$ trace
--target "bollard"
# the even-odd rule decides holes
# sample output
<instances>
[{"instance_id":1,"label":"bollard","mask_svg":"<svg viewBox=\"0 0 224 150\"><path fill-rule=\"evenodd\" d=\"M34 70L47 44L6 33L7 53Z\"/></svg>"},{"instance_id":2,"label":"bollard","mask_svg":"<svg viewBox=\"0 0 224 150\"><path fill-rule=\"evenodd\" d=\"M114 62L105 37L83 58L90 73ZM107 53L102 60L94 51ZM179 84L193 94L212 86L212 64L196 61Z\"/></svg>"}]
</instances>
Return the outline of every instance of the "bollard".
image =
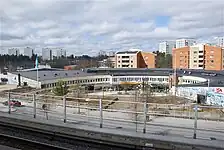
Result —
<instances>
[{"instance_id":1,"label":"bollard","mask_svg":"<svg viewBox=\"0 0 224 150\"><path fill-rule=\"evenodd\" d=\"M196 104L194 109L195 111L194 124L194 132L193 139L196 139L197 123L198 113L198 105Z\"/></svg>"},{"instance_id":2,"label":"bollard","mask_svg":"<svg viewBox=\"0 0 224 150\"><path fill-rule=\"evenodd\" d=\"M37 95L33 94L33 117L36 118L36 96Z\"/></svg>"},{"instance_id":3,"label":"bollard","mask_svg":"<svg viewBox=\"0 0 224 150\"><path fill-rule=\"evenodd\" d=\"M144 122L143 133L146 133L146 127L147 117L147 113L148 109L147 106L147 102L145 100L144 107Z\"/></svg>"},{"instance_id":4,"label":"bollard","mask_svg":"<svg viewBox=\"0 0 224 150\"><path fill-rule=\"evenodd\" d=\"M102 104L102 99L99 99L99 104L100 118L100 128L102 128L103 124L103 117Z\"/></svg>"},{"instance_id":5,"label":"bollard","mask_svg":"<svg viewBox=\"0 0 224 150\"><path fill-rule=\"evenodd\" d=\"M11 114L11 93L9 91L8 96L8 113Z\"/></svg>"},{"instance_id":6,"label":"bollard","mask_svg":"<svg viewBox=\"0 0 224 150\"><path fill-rule=\"evenodd\" d=\"M63 101L64 113L64 123L66 123L66 98L67 97L63 96Z\"/></svg>"}]
</instances>

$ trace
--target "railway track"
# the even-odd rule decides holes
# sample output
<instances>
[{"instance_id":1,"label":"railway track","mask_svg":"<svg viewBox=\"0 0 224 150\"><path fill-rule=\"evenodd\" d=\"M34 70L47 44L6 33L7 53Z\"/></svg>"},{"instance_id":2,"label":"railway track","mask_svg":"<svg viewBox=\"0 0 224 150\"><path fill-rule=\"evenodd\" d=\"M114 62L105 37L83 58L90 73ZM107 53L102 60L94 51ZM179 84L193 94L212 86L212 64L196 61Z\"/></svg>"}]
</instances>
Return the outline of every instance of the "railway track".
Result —
<instances>
[{"instance_id":1,"label":"railway track","mask_svg":"<svg viewBox=\"0 0 224 150\"><path fill-rule=\"evenodd\" d=\"M103 143L99 143L89 142L87 139L86 141L78 139L71 139L63 137L56 136L49 133L42 133L37 131L33 131L28 129L17 128L14 126L10 126L3 124L0 121L0 145L4 145L24 150L76 150L125 150L125 148L119 147L115 145L108 145Z\"/></svg>"},{"instance_id":2,"label":"railway track","mask_svg":"<svg viewBox=\"0 0 224 150\"><path fill-rule=\"evenodd\" d=\"M57 146L51 145L48 144L35 141L34 141L27 139L19 137L11 136L12 135L2 134L1 132L0 137L0 144L11 147L23 150L32 150L30 149L35 150L69 150L66 148L61 147Z\"/></svg>"}]
</instances>

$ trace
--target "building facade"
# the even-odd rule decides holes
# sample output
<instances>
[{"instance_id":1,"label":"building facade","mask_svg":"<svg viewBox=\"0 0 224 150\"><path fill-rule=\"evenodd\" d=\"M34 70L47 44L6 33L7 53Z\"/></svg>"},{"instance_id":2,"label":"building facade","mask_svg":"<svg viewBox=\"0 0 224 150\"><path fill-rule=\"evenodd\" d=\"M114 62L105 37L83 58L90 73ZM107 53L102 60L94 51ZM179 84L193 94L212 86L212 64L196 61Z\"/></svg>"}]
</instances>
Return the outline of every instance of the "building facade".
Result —
<instances>
[{"instance_id":1,"label":"building facade","mask_svg":"<svg viewBox=\"0 0 224 150\"><path fill-rule=\"evenodd\" d=\"M176 47L176 43L173 41L165 41L160 43L159 44L159 51L167 54L172 54L172 49Z\"/></svg>"},{"instance_id":2,"label":"building facade","mask_svg":"<svg viewBox=\"0 0 224 150\"><path fill-rule=\"evenodd\" d=\"M204 46L203 44L199 44L199 45L190 46L189 49L189 55L190 53L189 59L190 57L189 62L189 68L194 69L204 69L204 53L205 51Z\"/></svg>"},{"instance_id":3,"label":"building facade","mask_svg":"<svg viewBox=\"0 0 224 150\"><path fill-rule=\"evenodd\" d=\"M115 56L115 67L118 68L155 68L155 54L149 52L135 51L125 51L123 52L117 52Z\"/></svg>"},{"instance_id":4,"label":"building facade","mask_svg":"<svg viewBox=\"0 0 224 150\"><path fill-rule=\"evenodd\" d=\"M138 66L137 68L155 68L156 56L156 55L150 52L140 52L137 54Z\"/></svg>"},{"instance_id":5,"label":"building facade","mask_svg":"<svg viewBox=\"0 0 224 150\"><path fill-rule=\"evenodd\" d=\"M208 45L209 44L198 44L196 45L190 46L181 48L173 49L173 68L177 68L181 69L185 68L186 69L196 69L215 70L223 70L224 68L224 53L223 55L224 50L221 47Z\"/></svg>"},{"instance_id":6,"label":"building facade","mask_svg":"<svg viewBox=\"0 0 224 150\"><path fill-rule=\"evenodd\" d=\"M176 48L180 48L188 46L192 46L197 42L193 39L180 39L176 40Z\"/></svg>"},{"instance_id":7,"label":"building facade","mask_svg":"<svg viewBox=\"0 0 224 150\"><path fill-rule=\"evenodd\" d=\"M173 67L174 69L181 68L185 68L185 69L189 68L189 47L183 47L181 48L173 49L172 61Z\"/></svg>"},{"instance_id":8,"label":"building facade","mask_svg":"<svg viewBox=\"0 0 224 150\"><path fill-rule=\"evenodd\" d=\"M58 59L60 57L66 57L66 50L62 49L57 49L56 51Z\"/></svg>"},{"instance_id":9,"label":"building facade","mask_svg":"<svg viewBox=\"0 0 224 150\"><path fill-rule=\"evenodd\" d=\"M221 47L224 47L224 37L218 37L217 45Z\"/></svg>"},{"instance_id":10,"label":"building facade","mask_svg":"<svg viewBox=\"0 0 224 150\"><path fill-rule=\"evenodd\" d=\"M32 57L34 53L34 49L31 48L31 47L28 47L24 48L24 56Z\"/></svg>"},{"instance_id":11,"label":"building facade","mask_svg":"<svg viewBox=\"0 0 224 150\"><path fill-rule=\"evenodd\" d=\"M222 48L222 70L224 70L224 48Z\"/></svg>"},{"instance_id":12,"label":"building facade","mask_svg":"<svg viewBox=\"0 0 224 150\"><path fill-rule=\"evenodd\" d=\"M221 47L212 46L206 45L204 45L204 69L207 70L222 70L223 68L222 64L223 62L223 52Z\"/></svg>"},{"instance_id":13,"label":"building facade","mask_svg":"<svg viewBox=\"0 0 224 150\"><path fill-rule=\"evenodd\" d=\"M126 51L122 52L117 52L115 58L116 56L116 68L137 68L137 55L138 51Z\"/></svg>"},{"instance_id":14,"label":"building facade","mask_svg":"<svg viewBox=\"0 0 224 150\"><path fill-rule=\"evenodd\" d=\"M8 55L10 55L19 56L20 54L20 50L17 48L9 48L8 51Z\"/></svg>"},{"instance_id":15,"label":"building facade","mask_svg":"<svg viewBox=\"0 0 224 150\"><path fill-rule=\"evenodd\" d=\"M45 60L52 60L53 58L53 53L51 49L49 48L42 48L42 59Z\"/></svg>"}]
</instances>

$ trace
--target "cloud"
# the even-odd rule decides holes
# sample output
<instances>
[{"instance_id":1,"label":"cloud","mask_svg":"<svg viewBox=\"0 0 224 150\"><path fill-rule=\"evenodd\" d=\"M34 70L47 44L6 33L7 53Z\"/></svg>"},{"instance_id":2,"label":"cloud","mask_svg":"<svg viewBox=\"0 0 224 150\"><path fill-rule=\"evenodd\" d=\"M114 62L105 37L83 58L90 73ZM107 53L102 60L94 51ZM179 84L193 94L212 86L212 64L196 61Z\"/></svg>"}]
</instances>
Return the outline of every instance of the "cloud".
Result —
<instances>
[{"instance_id":1,"label":"cloud","mask_svg":"<svg viewBox=\"0 0 224 150\"><path fill-rule=\"evenodd\" d=\"M158 42L171 39L172 40L182 37L196 38L200 42L214 42L215 37L224 35L224 1L218 0L189 0L184 2L175 0L121 0L117 1L105 0L62 1L58 0L9 0L5 1L0 1L0 44L4 51L11 47L19 47L22 49L27 46L32 46L39 52L42 47L63 47L71 54L77 55L84 54L95 55L101 50L109 51L114 50L123 50L131 48L141 48L146 51L156 50L158 47ZM165 15L167 20L162 20L158 25L158 18L164 18Z\"/></svg>"}]
</instances>

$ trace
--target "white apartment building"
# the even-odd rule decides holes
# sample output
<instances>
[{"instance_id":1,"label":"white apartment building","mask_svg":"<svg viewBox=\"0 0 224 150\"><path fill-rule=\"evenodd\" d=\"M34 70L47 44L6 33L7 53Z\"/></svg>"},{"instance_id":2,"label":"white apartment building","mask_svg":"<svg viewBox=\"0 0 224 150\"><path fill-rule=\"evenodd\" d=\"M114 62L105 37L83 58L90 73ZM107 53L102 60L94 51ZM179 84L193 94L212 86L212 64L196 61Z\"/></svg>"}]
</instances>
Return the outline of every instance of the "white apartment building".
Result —
<instances>
[{"instance_id":1,"label":"white apartment building","mask_svg":"<svg viewBox=\"0 0 224 150\"><path fill-rule=\"evenodd\" d=\"M165 41L160 43L159 44L159 51L167 54L172 54L172 49L175 48L176 43L173 41Z\"/></svg>"},{"instance_id":2,"label":"white apartment building","mask_svg":"<svg viewBox=\"0 0 224 150\"><path fill-rule=\"evenodd\" d=\"M20 50L17 48L9 48L8 51L8 55L12 55L19 56L20 54Z\"/></svg>"},{"instance_id":3,"label":"white apartment building","mask_svg":"<svg viewBox=\"0 0 224 150\"><path fill-rule=\"evenodd\" d=\"M26 47L25 49L24 47L24 56L27 56L32 57L34 53L34 49L30 47Z\"/></svg>"},{"instance_id":4,"label":"white apartment building","mask_svg":"<svg viewBox=\"0 0 224 150\"><path fill-rule=\"evenodd\" d=\"M224 37L219 37L217 41L217 45L221 47L224 47Z\"/></svg>"},{"instance_id":5,"label":"white apartment building","mask_svg":"<svg viewBox=\"0 0 224 150\"><path fill-rule=\"evenodd\" d=\"M56 50L57 54L57 57L63 57L61 56L66 57L66 50L62 49L58 49Z\"/></svg>"},{"instance_id":6,"label":"white apartment building","mask_svg":"<svg viewBox=\"0 0 224 150\"><path fill-rule=\"evenodd\" d=\"M42 59L45 60L52 60L53 58L53 54L51 49L49 48L42 48Z\"/></svg>"},{"instance_id":7,"label":"white apartment building","mask_svg":"<svg viewBox=\"0 0 224 150\"><path fill-rule=\"evenodd\" d=\"M192 46L196 44L196 41L193 39L179 39L177 40L176 41L176 48L180 48L188 46Z\"/></svg>"},{"instance_id":8,"label":"white apartment building","mask_svg":"<svg viewBox=\"0 0 224 150\"><path fill-rule=\"evenodd\" d=\"M117 52L115 57L116 61L115 65L117 65L114 67L119 68L137 68L138 63L137 62L137 53L140 51L124 51L122 52Z\"/></svg>"},{"instance_id":9,"label":"white apartment building","mask_svg":"<svg viewBox=\"0 0 224 150\"><path fill-rule=\"evenodd\" d=\"M191 59L189 61L189 68L194 69L204 69L204 53L205 49L204 48L204 44L196 44L198 45L190 46L190 54L189 54Z\"/></svg>"}]
</instances>

